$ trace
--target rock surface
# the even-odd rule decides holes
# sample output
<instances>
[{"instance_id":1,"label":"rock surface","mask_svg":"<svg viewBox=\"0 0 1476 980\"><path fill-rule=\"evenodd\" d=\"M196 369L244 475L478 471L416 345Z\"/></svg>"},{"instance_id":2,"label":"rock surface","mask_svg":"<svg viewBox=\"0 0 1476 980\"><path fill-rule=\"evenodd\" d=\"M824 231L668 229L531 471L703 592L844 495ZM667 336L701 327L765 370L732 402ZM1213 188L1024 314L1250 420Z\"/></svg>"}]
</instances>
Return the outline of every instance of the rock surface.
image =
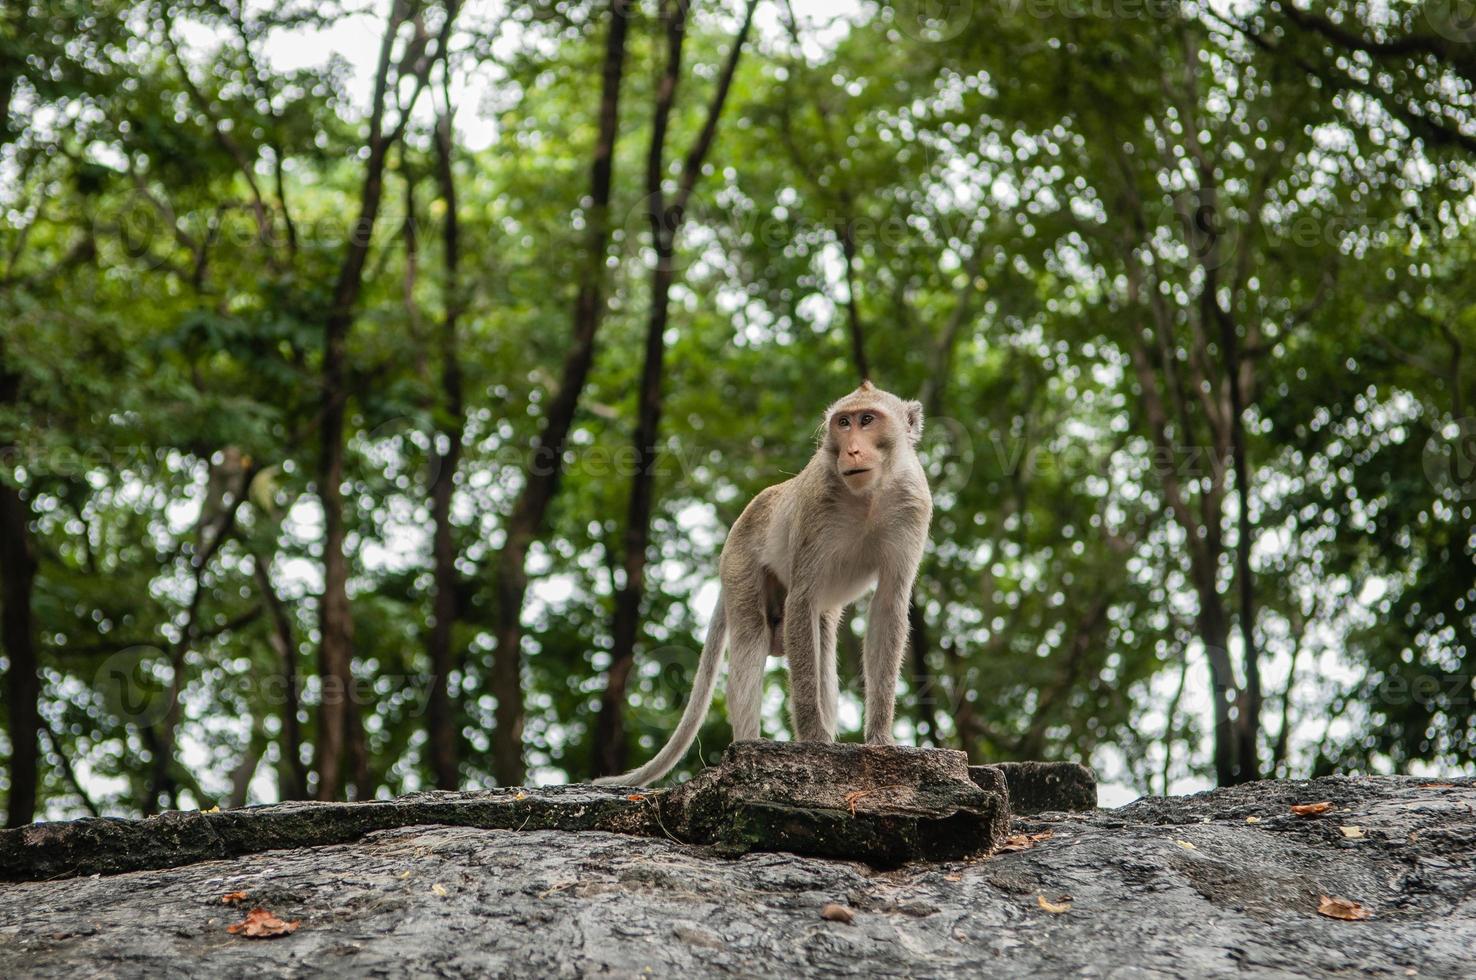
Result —
<instances>
[{"instance_id":1,"label":"rock surface","mask_svg":"<svg viewBox=\"0 0 1476 980\"><path fill-rule=\"evenodd\" d=\"M1015 819L1016 835L1053 835L1030 844L1019 837L996 856L951 863L915 863L885 872L860 863L764 852L724 859L709 848L626 834L418 826L374 831L351 843L304 847L118 875L0 885L0 976L401 976L739 975L785 977L879 975L938 977L985 975L1192 976L1469 976L1476 936L1476 783L1391 777L1255 784L1181 798L1142 800L1121 809ZM243 939L226 932L254 904L302 925L278 939ZM1322 895L1355 900L1372 913L1368 921L1338 921L1316 912ZM1291 804L1330 802L1320 816L1295 817ZM829 903L855 913L848 922L820 916ZM223 906L221 896L240 890L250 895L243 906Z\"/></svg>"},{"instance_id":2,"label":"rock surface","mask_svg":"<svg viewBox=\"0 0 1476 980\"><path fill-rule=\"evenodd\" d=\"M473 793L428 792L388 801L349 803L294 802L219 812L171 812L144 820L93 818L0 831L0 881L32 880L167 867L270 850L350 842L378 830L433 824L519 830L556 829L569 832L593 830L654 836L663 834L655 798L629 799L626 791L577 785L536 790L504 789Z\"/></svg>"},{"instance_id":3,"label":"rock surface","mask_svg":"<svg viewBox=\"0 0 1476 980\"><path fill-rule=\"evenodd\" d=\"M992 773L997 773L1004 778L1012 813L1026 815L1053 811L1084 812L1097 808L1097 787L1095 775L1087 767L1074 763L1031 762L1011 762L969 767L970 776L983 788L995 785Z\"/></svg>"},{"instance_id":4,"label":"rock surface","mask_svg":"<svg viewBox=\"0 0 1476 980\"><path fill-rule=\"evenodd\" d=\"M750 741L731 744L718 766L707 768L666 796L662 808L679 839L716 844L728 855L764 850L863 860L877 866L894 866L913 859L944 860L991 852L1009 833L1010 811L1004 785L972 780L965 754L950 750L845 744L825 745Z\"/></svg>"},{"instance_id":5,"label":"rock surface","mask_svg":"<svg viewBox=\"0 0 1476 980\"><path fill-rule=\"evenodd\" d=\"M527 790L517 788L474 793L421 793L394 800L353 803L291 803L222 812L169 813L145 820L87 819L0 831L0 880L32 880L167 867L270 850L350 842L374 831L429 824L517 830L606 831L716 845L729 856L755 850L775 850L892 865L915 859L946 859L993 851L1008 831L1010 814L1003 777L971 774L963 752L888 746L802 744L754 741L731 744L720 763L673 791L577 785Z\"/></svg>"}]
</instances>

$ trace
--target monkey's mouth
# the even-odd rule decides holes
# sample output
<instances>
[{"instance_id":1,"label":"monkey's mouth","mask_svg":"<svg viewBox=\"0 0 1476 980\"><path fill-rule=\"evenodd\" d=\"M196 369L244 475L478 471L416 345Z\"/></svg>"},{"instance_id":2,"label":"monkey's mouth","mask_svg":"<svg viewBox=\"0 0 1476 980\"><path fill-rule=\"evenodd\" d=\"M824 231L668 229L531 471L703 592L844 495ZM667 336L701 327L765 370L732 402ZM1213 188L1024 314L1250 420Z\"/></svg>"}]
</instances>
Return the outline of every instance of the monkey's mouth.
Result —
<instances>
[{"instance_id":1,"label":"monkey's mouth","mask_svg":"<svg viewBox=\"0 0 1476 980\"><path fill-rule=\"evenodd\" d=\"M869 472L871 468L854 468L843 471L842 476L849 477Z\"/></svg>"}]
</instances>

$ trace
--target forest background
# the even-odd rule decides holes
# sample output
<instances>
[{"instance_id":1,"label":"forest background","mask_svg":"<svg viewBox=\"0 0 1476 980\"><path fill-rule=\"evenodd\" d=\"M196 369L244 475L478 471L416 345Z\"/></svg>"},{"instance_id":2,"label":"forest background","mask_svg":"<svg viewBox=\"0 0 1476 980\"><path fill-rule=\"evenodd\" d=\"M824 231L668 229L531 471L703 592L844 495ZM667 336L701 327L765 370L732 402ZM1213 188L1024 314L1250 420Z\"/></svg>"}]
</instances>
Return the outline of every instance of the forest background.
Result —
<instances>
[{"instance_id":1,"label":"forest background","mask_svg":"<svg viewBox=\"0 0 1476 980\"><path fill-rule=\"evenodd\" d=\"M0 651L0 800L12 825L32 819L584 779L646 759L681 711L711 607L722 535L751 495L805 465L823 407L866 377L927 407L923 454L937 498L932 541L915 589L897 739L965 749L974 759L1077 759L1099 769L1110 801L1264 777L1371 771L1468 772L1473 758L1476 448L1472 387L1476 11L1466 0L1402 3L1121 0L620 0L597 2L34 0L0 13ZM843 738L858 738L860 606L841 629ZM716 758L730 734L713 710L686 772ZM787 738L781 665L773 663L765 735Z\"/></svg>"}]
</instances>

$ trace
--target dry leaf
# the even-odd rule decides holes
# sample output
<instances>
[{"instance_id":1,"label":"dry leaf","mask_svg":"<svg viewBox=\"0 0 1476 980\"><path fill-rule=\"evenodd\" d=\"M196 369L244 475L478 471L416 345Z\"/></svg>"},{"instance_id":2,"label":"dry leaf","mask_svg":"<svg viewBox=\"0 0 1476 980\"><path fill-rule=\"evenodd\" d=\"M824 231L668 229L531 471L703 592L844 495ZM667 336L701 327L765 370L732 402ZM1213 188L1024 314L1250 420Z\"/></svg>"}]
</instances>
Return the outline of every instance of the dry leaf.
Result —
<instances>
[{"instance_id":1,"label":"dry leaf","mask_svg":"<svg viewBox=\"0 0 1476 980\"><path fill-rule=\"evenodd\" d=\"M248 893L244 891L236 891L222 895L221 902L224 904L235 904L244 901L248 898Z\"/></svg>"},{"instance_id":2,"label":"dry leaf","mask_svg":"<svg viewBox=\"0 0 1476 980\"><path fill-rule=\"evenodd\" d=\"M1191 851L1197 850L1197 847L1191 842L1183 840L1176 840L1176 844L1183 849Z\"/></svg>"},{"instance_id":3,"label":"dry leaf","mask_svg":"<svg viewBox=\"0 0 1476 980\"><path fill-rule=\"evenodd\" d=\"M1365 835L1363 827L1355 825L1343 825L1338 828L1343 836L1348 839L1363 839Z\"/></svg>"},{"instance_id":4,"label":"dry leaf","mask_svg":"<svg viewBox=\"0 0 1476 980\"><path fill-rule=\"evenodd\" d=\"M519 801L523 800L527 798L527 795L524 791L520 790L515 794L514 799Z\"/></svg>"},{"instance_id":5,"label":"dry leaf","mask_svg":"<svg viewBox=\"0 0 1476 980\"><path fill-rule=\"evenodd\" d=\"M1254 825L1262 822L1262 818L1255 816L1248 816L1245 822L1249 825Z\"/></svg>"},{"instance_id":6,"label":"dry leaf","mask_svg":"<svg viewBox=\"0 0 1476 980\"><path fill-rule=\"evenodd\" d=\"M431 889L434 894L443 898L448 896L448 892L444 885L437 882L432 885Z\"/></svg>"},{"instance_id":7,"label":"dry leaf","mask_svg":"<svg viewBox=\"0 0 1476 980\"><path fill-rule=\"evenodd\" d=\"M1000 853L1017 852L1033 848L1037 842L1049 839L1054 836L1052 830L1040 833L1032 834L1012 834L1007 837L1005 842L996 850Z\"/></svg>"},{"instance_id":8,"label":"dry leaf","mask_svg":"<svg viewBox=\"0 0 1476 980\"><path fill-rule=\"evenodd\" d=\"M221 810L218 804L208 809L199 812L206 813L220 813Z\"/></svg>"},{"instance_id":9,"label":"dry leaf","mask_svg":"<svg viewBox=\"0 0 1476 980\"><path fill-rule=\"evenodd\" d=\"M405 879L411 877L412 871L407 869L401 872L398 876L399 879Z\"/></svg>"},{"instance_id":10,"label":"dry leaf","mask_svg":"<svg viewBox=\"0 0 1476 980\"><path fill-rule=\"evenodd\" d=\"M1290 808L1291 812L1299 816L1312 816L1319 815L1331 809L1332 805L1331 801L1321 801L1316 803L1292 805Z\"/></svg>"},{"instance_id":11,"label":"dry leaf","mask_svg":"<svg viewBox=\"0 0 1476 980\"><path fill-rule=\"evenodd\" d=\"M627 800L634 802L638 802L644 800L645 798L644 794L634 793L627 796Z\"/></svg>"},{"instance_id":12,"label":"dry leaf","mask_svg":"<svg viewBox=\"0 0 1476 980\"><path fill-rule=\"evenodd\" d=\"M1454 788L1454 784L1446 782L1434 782L1432 783L1420 784L1418 788L1425 789L1435 789Z\"/></svg>"},{"instance_id":13,"label":"dry leaf","mask_svg":"<svg viewBox=\"0 0 1476 980\"><path fill-rule=\"evenodd\" d=\"M242 922L233 924L227 927L227 932L250 938L271 938L286 935L296 931L300 924L300 920L285 922L263 908L258 907L250 910Z\"/></svg>"},{"instance_id":14,"label":"dry leaf","mask_svg":"<svg viewBox=\"0 0 1476 980\"><path fill-rule=\"evenodd\" d=\"M1365 920L1371 917L1371 912L1356 902L1343 898L1337 897L1321 896L1319 902L1318 913L1326 917L1349 921Z\"/></svg>"},{"instance_id":15,"label":"dry leaf","mask_svg":"<svg viewBox=\"0 0 1476 980\"><path fill-rule=\"evenodd\" d=\"M952 874L944 876L946 881L954 882L961 881L961 875Z\"/></svg>"},{"instance_id":16,"label":"dry leaf","mask_svg":"<svg viewBox=\"0 0 1476 980\"><path fill-rule=\"evenodd\" d=\"M1038 906L1042 909L1053 914L1061 914L1070 910L1072 906L1070 900L1059 903L1049 901L1043 894L1038 894Z\"/></svg>"},{"instance_id":17,"label":"dry leaf","mask_svg":"<svg viewBox=\"0 0 1476 980\"><path fill-rule=\"evenodd\" d=\"M861 799L870 794L873 790L856 790L844 794L843 799L853 817L857 812L857 802Z\"/></svg>"},{"instance_id":18,"label":"dry leaf","mask_svg":"<svg viewBox=\"0 0 1476 980\"><path fill-rule=\"evenodd\" d=\"M827 903L820 911L821 918L825 920L843 923L851 923L855 915L854 911L845 906L834 903Z\"/></svg>"}]
</instances>

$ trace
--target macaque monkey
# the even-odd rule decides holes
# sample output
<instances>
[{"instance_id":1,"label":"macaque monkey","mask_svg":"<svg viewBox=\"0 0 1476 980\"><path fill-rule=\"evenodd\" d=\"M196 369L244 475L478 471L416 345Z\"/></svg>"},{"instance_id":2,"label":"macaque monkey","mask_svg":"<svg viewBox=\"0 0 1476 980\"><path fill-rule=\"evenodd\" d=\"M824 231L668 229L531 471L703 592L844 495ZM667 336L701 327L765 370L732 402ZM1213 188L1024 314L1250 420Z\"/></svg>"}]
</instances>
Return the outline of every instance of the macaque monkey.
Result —
<instances>
[{"instance_id":1,"label":"macaque monkey","mask_svg":"<svg viewBox=\"0 0 1476 980\"><path fill-rule=\"evenodd\" d=\"M818 450L798 476L760 492L743 511L724 544L719 565L721 592L699 660L693 691L674 735L650 762L632 772L596 781L614 785L646 785L660 779L678 763L693 742L710 705L725 648L732 656L727 683L728 712L735 740L759 739L762 686L768 656L788 658L789 704L795 737L802 741L835 741L839 692L836 654L837 630L842 610L874 587L864 641L865 737L868 744L891 744L896 684L907 636L910 593L926 542L932 507L930 491L915 448L922 434L922 405L879 390L868 381L826 409Z\"/></svg>"}]
</instances>

